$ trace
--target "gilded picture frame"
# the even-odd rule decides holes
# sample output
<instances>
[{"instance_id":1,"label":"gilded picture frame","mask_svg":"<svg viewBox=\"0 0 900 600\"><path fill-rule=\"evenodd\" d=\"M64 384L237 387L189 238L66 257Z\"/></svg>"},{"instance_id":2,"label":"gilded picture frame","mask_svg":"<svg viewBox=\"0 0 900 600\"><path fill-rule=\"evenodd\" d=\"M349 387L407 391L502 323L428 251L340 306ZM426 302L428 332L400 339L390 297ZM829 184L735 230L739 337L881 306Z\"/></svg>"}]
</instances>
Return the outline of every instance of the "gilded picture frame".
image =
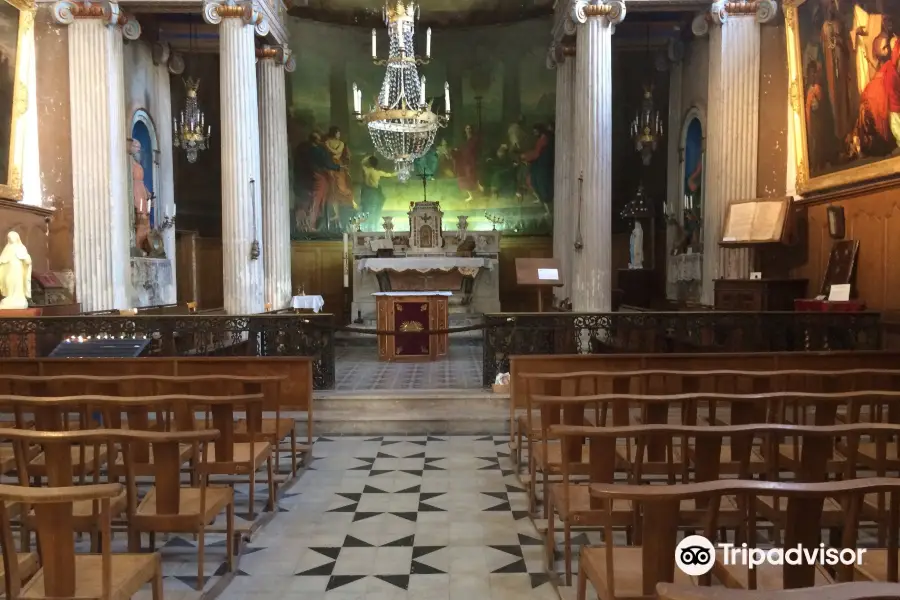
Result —
<instances>
[{"instance_id":1,"label":"gilded picture frame","mask_svg":"<svg viewBox=\"0 0 900 600\"><path fill-rule=\"evenodd\" d=\"M803 58L804 49L800 33L800 11L804 5L810 5L811 10L816 0L784 0L783 9L785 20L789 88L790 116L789 128L793 138L793 151L796 170L796 191L800 196L820 194L830 190L851 188L870 182L891 177L900 171L900 156L890 156L857 166L852 166L820 175L812 176L810 166L810 139L809 124L806 117L806 99Z\"/></svg>"},{"instance_id":2,"label":"gilded picture frame","mask_svg":"<svg viewBox=\"0 0 900 600\"><path fill-rule=\"evenodd\" d=\"M5 182L0 182L0 199L21 201L23 196L22 172L25 150L26 126L23 118L28 110L29 96L29 83L33 78L33 65L34 23L35 5L33 0L0 0L19 11L16 46L16 51L11 103L12 107L9 140L0 140L0 143L9 143L8 165Z\"/></svg>"}]
</instances>

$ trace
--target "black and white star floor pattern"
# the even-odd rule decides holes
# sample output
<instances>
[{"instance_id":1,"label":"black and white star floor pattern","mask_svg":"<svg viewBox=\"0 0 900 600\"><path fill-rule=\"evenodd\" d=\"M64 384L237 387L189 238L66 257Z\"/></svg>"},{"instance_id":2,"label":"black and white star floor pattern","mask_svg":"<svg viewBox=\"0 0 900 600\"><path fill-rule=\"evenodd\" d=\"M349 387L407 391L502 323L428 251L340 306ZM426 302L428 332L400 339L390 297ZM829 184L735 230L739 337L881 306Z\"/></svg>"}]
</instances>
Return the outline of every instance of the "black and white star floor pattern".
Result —
<instances>
[{"instance_id":1,"label":"black and white star floor pattern","mask_svg":"<svg viewBox=\"0 0 900 600\"><path fill-rule=\"evenodd\" d=\"M311 466L279 502L279 511L251 543L240 563L240 571L220 597L224 600L326 599L409 600L559 599L544 569L541 539L526 514L527 495L512 470L506 437L476 436L429 436L425 437L321 437L316 442Z\"/></svg>"}]
</instances>

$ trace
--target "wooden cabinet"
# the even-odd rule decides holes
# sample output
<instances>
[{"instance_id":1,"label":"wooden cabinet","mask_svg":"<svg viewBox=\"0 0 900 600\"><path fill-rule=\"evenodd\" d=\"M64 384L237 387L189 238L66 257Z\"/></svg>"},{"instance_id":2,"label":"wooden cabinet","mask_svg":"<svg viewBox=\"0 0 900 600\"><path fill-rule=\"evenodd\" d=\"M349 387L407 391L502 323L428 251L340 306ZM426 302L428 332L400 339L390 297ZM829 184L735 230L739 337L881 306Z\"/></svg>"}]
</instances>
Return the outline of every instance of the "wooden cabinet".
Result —
<instances>
[{"instance_id":1,"label":"wooden cabinet","mask_svg":"<svg viewBox=\"0 0 900 600\"><path fill-rule=\"evenodd\" d=\"M794 311L794 299L806 297L807 279L773 279L743 280L716 279L714 283L714 310L731 311Z\"/></svg>"}]
</instances>

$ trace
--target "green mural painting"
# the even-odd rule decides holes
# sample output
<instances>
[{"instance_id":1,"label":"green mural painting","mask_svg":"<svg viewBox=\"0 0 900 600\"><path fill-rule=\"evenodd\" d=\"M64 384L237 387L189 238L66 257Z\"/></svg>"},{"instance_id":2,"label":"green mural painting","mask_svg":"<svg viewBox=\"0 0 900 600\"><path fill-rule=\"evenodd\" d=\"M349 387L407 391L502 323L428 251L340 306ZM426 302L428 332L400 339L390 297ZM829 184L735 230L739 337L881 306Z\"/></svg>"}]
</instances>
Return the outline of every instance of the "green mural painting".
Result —
<instances>
[{"instance_id":1,"label":"green mural painting","mask_svg":"<svg viewBox=\"0 0 900 600\"><path fill-rule=\"evenodd\" d=\"M292 39L304 40L289 86L289 134L292 171L292 229L294 240L339 237L354 216L368 215L360 226L363 231L382 231L382 217L389 216L404 224L410 203L426 199L440 202L447 222L455 222L457 216L466 215L471 229L484 230L494 227L488 216L503 220L497 227L509 233L550 233L552 228L555 86L555 73L545 68L546 37L550 22L540 19L487 28L454 29L434 32L431 62L421 68L437 107L443 104L443 81L449 82L453 112L448 126L439 131L431 151L415 163L415 176L404 184L396 180L392 163L376 154L365 127L357 123L352 114L352 83L362 89L365 107L381 87L384 69L371 63L370 30L293 19L289 23ZM386 30L377 30L382 50L387 44Z\"/></svg>"}]
</instances>

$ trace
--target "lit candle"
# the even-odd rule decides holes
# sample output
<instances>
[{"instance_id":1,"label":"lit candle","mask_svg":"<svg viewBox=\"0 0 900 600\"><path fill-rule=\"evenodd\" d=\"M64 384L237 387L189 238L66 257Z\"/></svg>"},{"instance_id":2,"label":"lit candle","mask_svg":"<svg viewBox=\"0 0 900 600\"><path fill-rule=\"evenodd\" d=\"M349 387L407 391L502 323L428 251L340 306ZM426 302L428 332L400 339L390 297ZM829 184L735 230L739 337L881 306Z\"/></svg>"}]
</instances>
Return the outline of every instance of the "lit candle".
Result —
<instances>
[{"instance_id":1,"label":"lit candle","mask_svg":"<svg viewBox=\"0 0 900 600\"><path fill-rule=\"evenodd\" d=\"M349 244L348 233L344 231L343 236L343 285L345 288L349 287L349 271L348 267L349 253Z\"/></svg>"},{"instance_id":2,"label":"lit candle","mask_svg":"<svg viewBox=\"0 0 900 600\"><path fill-rule=\"evenodd\" d=\"M451 109L450 102L450 98L449 83L445 82L444 94L445 98L445 111L450 114Z\"/></svg>"},{"instance_id":3,"label":"lit candle","mask_svg":"<svg viewBox=\"0 0 900 600\"><path fill-rule=\"evenodd\" d=\"M424 105L426 102L426 79L423 75L420 80L420 93L421 103Z\"/></svg>"},{"instance_id":4,"label":"lit candle","mask_svg":"<svg viewBox=\"0 0 900 600\"><path fill-rule=\"evenodd\" d=\"M373 59L377 58L377 33L375 28L373 27L371 37L371 45L372 57Z\"/></svg>"},{"instance_id":5,"label":"lit candle","mask_svg":"<svg viewBox=\"0 0 900 600\"><path fill-rule=\"evenodd\" d=\"M353 91L353 103L355 113L360 113L361 109L359 99L359 90L357 84L354 82L352 87Z\"/></svg>"},{"instance_id":6,"label":"lit candle","mask_svg":"<svg viewBox=\"0 0 900 600\"><path fill-rule=\"evenodd\" d=\"M148 198L147 205L147 213L149 214L151 212L152 200L149 200Z\"/></svg>"},{"instance_id":7,"label":"lit candle","mask_svg":"<svg viewBox=\"0 0 900 600\"><path fill-rule=\"evenodd\" d=\"M432 31L430 27L426 31L426 57L430 59L431 49L431 37Z\"/></svg>"},{"instance_id":8,"label":"lit candle","mask_svg":"<svg viewBox=\"0 0 900 600\"><path fill-rule=\"evenodd\" d=\"M177 204L173 204L172 207L172 217L174 217L176 216L177 208Z\"/></svg>"}]
</instances>

